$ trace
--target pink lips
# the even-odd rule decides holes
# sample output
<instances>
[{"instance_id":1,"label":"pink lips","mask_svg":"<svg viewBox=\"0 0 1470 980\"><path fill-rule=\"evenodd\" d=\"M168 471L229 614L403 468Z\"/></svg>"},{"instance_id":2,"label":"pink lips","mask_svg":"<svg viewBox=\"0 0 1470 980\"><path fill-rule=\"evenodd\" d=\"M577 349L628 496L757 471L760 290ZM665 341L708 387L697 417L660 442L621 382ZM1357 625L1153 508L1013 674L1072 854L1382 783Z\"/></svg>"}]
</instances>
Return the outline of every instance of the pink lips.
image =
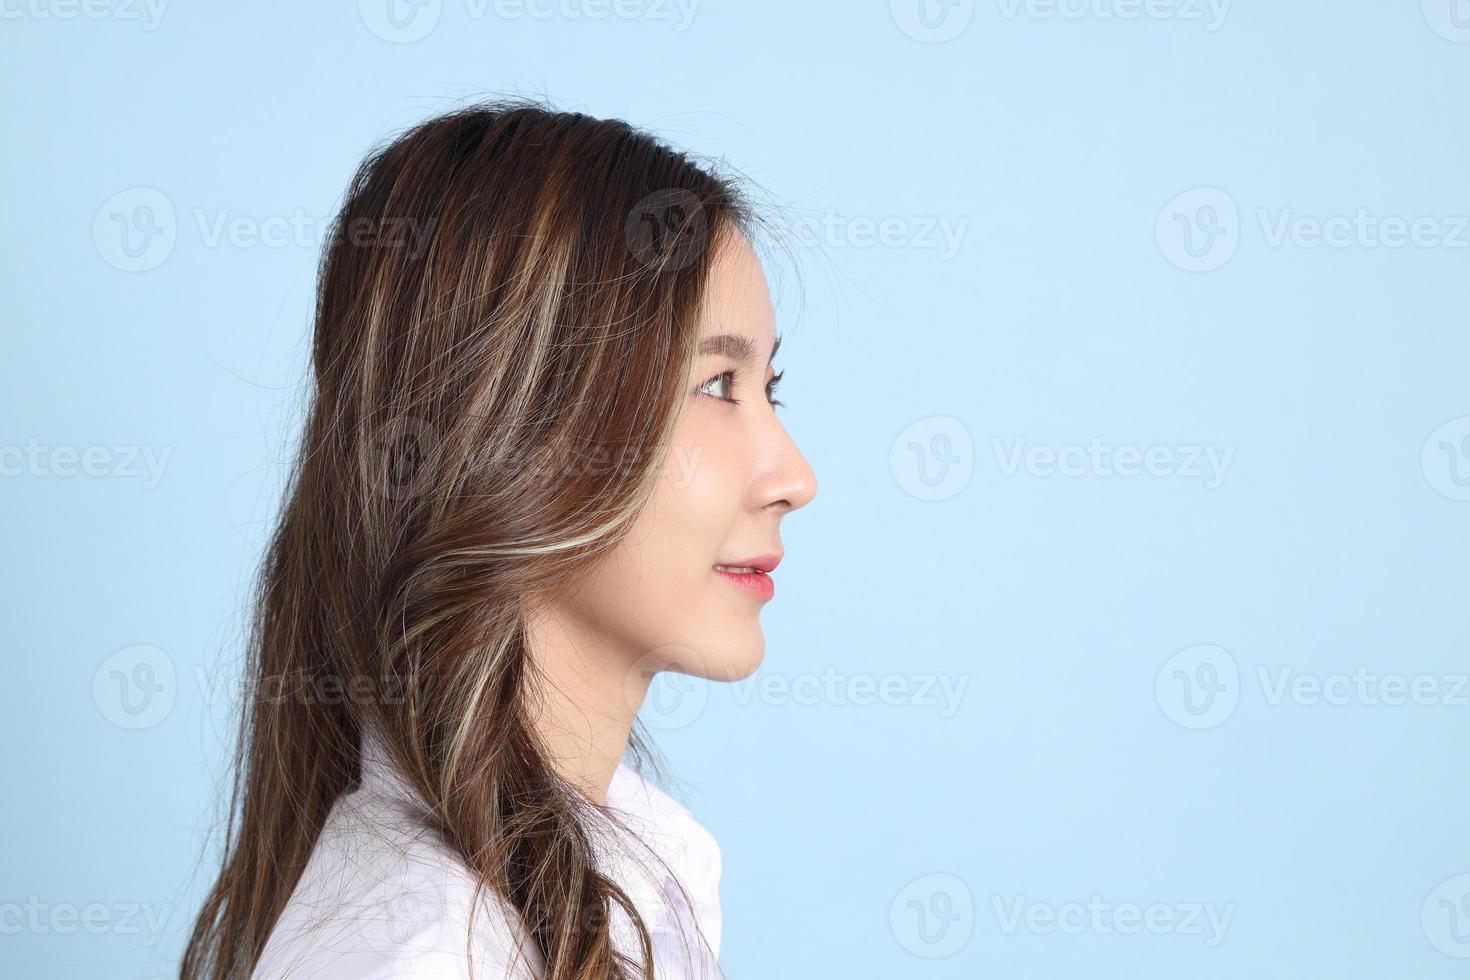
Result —
<instances>
[{"instance_id":1,"label":"pink lips","mask_svg":"<svg viewBox=\"0 0 1470 980\"><path fill-rule=\"evenodd\" d=\"M757 569L757 571L745 573L736 573L726 572L718 568L714 569L717 575L734 586L766 600L771 599L774 595L774 582L768 573L776 568L781 559L781 555L763 555L737 560L717 563L730 567L741 567Z\"/></svg>"}]
</instances>

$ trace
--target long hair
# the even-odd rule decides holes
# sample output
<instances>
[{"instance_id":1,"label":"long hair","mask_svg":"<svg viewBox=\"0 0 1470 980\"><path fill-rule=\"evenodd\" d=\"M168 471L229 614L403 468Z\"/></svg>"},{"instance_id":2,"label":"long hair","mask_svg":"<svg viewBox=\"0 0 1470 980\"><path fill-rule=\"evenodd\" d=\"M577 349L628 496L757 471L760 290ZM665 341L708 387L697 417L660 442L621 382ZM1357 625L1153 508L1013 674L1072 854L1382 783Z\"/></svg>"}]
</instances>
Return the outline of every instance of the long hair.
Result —
<instances>
[{"instance_id":1,"label":"long hair","mask_svg":"<svg viewBox=\"0 0 1470 980\"><path fill-rule=\"evenodd\" d=\"M563 589L620 541L653 489L683 397L697 334L697 315L719 235L748 228L750 212L733 181L629 125L518 100L462 108L421 123L367 156L351 183L319 270L312 354L312 391L304 433L253 596L244 705L220 872L195 923L180 969L184 980L233 980L252 971L312 852L334 801L358 781L363 733L376 732L441 834L486 888L512 907L556 980L629 977L636 966L616 953L607 925L614 906L631 917L646 957L640 972L652 977L649 934L627 895L597 867L585 800L554 770L531 725L527 702L535 672L527 650L526 599Z\"/></svg>"}]
</instances>

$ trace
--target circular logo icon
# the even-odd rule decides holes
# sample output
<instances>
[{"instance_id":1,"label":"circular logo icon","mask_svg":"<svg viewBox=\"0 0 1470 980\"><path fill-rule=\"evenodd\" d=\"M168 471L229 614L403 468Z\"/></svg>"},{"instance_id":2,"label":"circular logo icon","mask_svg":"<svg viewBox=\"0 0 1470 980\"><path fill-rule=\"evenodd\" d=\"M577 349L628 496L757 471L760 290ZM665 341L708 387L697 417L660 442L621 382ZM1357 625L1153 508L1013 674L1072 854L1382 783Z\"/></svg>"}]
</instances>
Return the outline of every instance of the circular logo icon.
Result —
<instances>
[{"instance_id":1,"label":"circular logo icon","mask_svg":"<svg viewBox=\"0 0 1470 980\"><path fill-rule=\"evenodd\" d=\"M1422 0L1422 9L1427 23L1436 34L1449 41L1457 43L1470 43L1470 0Z\"/></svg>"},{"instance_id":2,"label":"circular logo icon","mask_svg":"<svg viewBox=\"0 0 1470 980\"><path fill-rule=\"evenodd\" d=\"M142 272L156 268L170 257L177 241L177 222L174 208L168 197L160 190L150 187L135 187L117 193L104 202L95 214L92 229L93 242L100 256L111 266L125 272Z\"/></svg>"},{"instance_id":3,"label":"circular logo icon","mask_svg":"<svg viewBox=\"0 0 1470 980\"><path fill-rule=\"evenodd\" d=\"M1470 958L1470 874L1453 877L1443 882L1428 895L1421 910L1421 923L1425 936L1433 947L1447 956L1463 959Z\"/></svg>"},{"instance_id":4,"label":"circular logo icon","mask_svg":"<svg viewBox=\"0 0 1470 980\"><path fill-rule=\"evenodd\" d=\"M1166 717L1183 728L1201 730L1217 727L1230 718L1237 706L1240 692L1238 668L1232 655L1223 648L1213 645L1197 645L1180 651L1168 659L1158 672L1155 682L1156 700Z\"/></svg>"},{"instance_id":5,"label":"circular logo icon","mask_svg":"<svg viewBox=\"0 0 1470 980\"><path fill-rule=\"evenodd\" d=\"M697 651L684 645L670 645L657 648L640 658L629 672L625 688L630 705L636 710L640 721L649 729L655 731L669 731L684 728L702 715L708 701L709 683L704 677L704 657Z\"/></svg>"},{"instance_id":6,"label":"circular logo icon","mask_svg":"<svg viewBox=\"0 0 1470 980\"><path fill-rule=\"evenodd\" d=\"M149 645L135 645L116 651L103 660L94 673L92 684L93 701L106 720L122 728L136 730L153 727L165 719L172 709L177 694L176 673L172 660L163 649Z\"/></svg>"},{"instance_id":7,"label":"circular logo icon","mask_svg":"<svg viewBox=\"0 0 1470 980\"><path fill-rule=\"evenodd\" d=\"M371 951L397 956L405 953L424 954L448 951L448 923L453 919L448 900L448 878L440 880L428 875L410 877L408 870L417 866L410 863L405 869L402 881L389 880L375 886L372 898L353 922L365 947Z\"/></svg>"},{"instance_id":8,"label":"circular logo icon","mask_svg":"<svg viewBox=\"0 0 1470 980\"><path fill-rule=\"evenodd\" d=\"M359 0L359 12L361 20L373 34L383 40L393 43L411 43L422 39L435 29L442 13L442 0Z\"/></svg>"},{"instance_id":9,"label":"circular logo icon","mask_svg":"<svg viewBox=\"0 0 1470 980\"><path fill-rule=\"evenodd\" d=\"M890 13L894 22L905 35L924 43L940 43L954 39L966 30L972 21L975 10L975 0L890 0Z\"/></svg>"},{"instance_id":10,"label":"circular logo icon","mask_svg":"<svg viewBox=\"0 0 1470 980\"><path fill-rule=\"evenodd\" d=\"M1167 203L1156 219L1155 235L1159 250L1168 261L1180 269L1191 272L1213 271L1223 266L1234 256L1240 241L1240 225L1238 208L1229 194L1219 188L1201 187L1178 194Z\"/></svg>"},{"instance_id":11,"label":"circular logo icon","mask_svg":"<svg viewBox=\"0 0 1470 980\"><path fill-rule=\"evenodd\" d=\"M1443 496L1456 501L1470 500L1470 416L1463 416L1444 423L1429 436L1423 447L1421 457L1422 470L1431 487Z\"/></svg>"},{"instance_id":12,"label":"circular logo icon","mask_svg":"<svg viewBox=\"0 0 1470 980\"><path fill-rule=\"evenodd\" d=\"M908 494L920 500L935 501L951 498L963 491L970 481L974 465L973 441L969 430L961 420L947 416L931 416L915 421L897 435L890 448L890 470L897 485Z\"/></svg>"},{"instance_id":13,"label":"circular logo icon","mask_svg":"<svg viewBox=\"0 0 1470 980\"><path fill-rule=\"evenodd\" d=\"M640 263L658 272L678 271L691 265L701 257L708 243L708 218L700 201L692 192L681 188L668 188L645 196L630 210L625 223L625 238L628 246Z\"/></svg>"},{"instance_id":14,"label":"circular logo icon","mask_svg":"<svg viewBox=\"0 0 1470 980\"><path fill-rule=\"evenodd\" d=\"M900 946L913 955L930 959L948 957L960 951L972 936L975 919L973 898L966 882L952 874L936 873L917 878L902 888L893 899L890 908L890 927Z\"/></svg>"},{"instance_id":15,"label":"circular logo icon","mask_svg":"<svg viewBox=\"0 0 1470 980\"><path fill-rule=\"evenodd\" d=\"M386 423L375 435L373 457L377 464L376 491L385 497L394 500L408 499L425 490L429 480L428 468L429 458L436 448L439 440L438 430L426 421L412 416L398 416Z\"/></svg>"}]
</instances>

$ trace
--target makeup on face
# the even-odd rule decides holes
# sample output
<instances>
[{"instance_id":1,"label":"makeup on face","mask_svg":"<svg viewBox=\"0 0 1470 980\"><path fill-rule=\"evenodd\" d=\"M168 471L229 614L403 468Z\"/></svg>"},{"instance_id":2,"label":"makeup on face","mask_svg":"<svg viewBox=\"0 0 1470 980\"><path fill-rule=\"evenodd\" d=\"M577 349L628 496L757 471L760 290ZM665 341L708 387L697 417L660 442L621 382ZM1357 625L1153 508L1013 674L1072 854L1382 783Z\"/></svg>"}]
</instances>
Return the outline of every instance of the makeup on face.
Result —
<instances>
[{"instance_id":1,"label":"makeup on face","mask_svg":"<svg viewBox=\"0 0 1470 980\"><path fill-rule=\"evenodd\" d=\"M765 601L774 597L774 582L770 575L781 559L781 555L764 555L733 562L715 564L714 572L735 587L745 590Z\"/></svg>"}]
</instances>

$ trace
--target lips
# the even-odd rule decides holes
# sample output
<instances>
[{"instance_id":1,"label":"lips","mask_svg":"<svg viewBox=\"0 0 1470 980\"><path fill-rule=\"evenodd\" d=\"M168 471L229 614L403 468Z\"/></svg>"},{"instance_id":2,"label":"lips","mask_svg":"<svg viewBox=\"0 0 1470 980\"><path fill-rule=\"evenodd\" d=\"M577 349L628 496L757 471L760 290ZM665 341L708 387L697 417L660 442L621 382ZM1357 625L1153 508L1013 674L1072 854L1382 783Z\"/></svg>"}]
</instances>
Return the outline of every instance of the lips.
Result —
<instances>
[{"instance_id":1,"label":"lips","mask_svg":"<svg viewBox=\"0 0 1470 980\"><path fill-rule=\"evenodd\" d=\"M751 569L768 573L776 568L782 557L779 553L751 557L739 560L717 563L716 569Z\"/></svg>"},{"instance_id":2,"label":"lips","mask_svg":"<svg viewBox=\"0 0 1470 980\"><path fill-rule=\"evenodd\" d=\"M774 594L774 582L768 573L778 565L781 559L781 555L761 555L728 562L717 563L714 567L715 574L733 586L765 600L772 598Z\"/></svg>"}]
</instances>

